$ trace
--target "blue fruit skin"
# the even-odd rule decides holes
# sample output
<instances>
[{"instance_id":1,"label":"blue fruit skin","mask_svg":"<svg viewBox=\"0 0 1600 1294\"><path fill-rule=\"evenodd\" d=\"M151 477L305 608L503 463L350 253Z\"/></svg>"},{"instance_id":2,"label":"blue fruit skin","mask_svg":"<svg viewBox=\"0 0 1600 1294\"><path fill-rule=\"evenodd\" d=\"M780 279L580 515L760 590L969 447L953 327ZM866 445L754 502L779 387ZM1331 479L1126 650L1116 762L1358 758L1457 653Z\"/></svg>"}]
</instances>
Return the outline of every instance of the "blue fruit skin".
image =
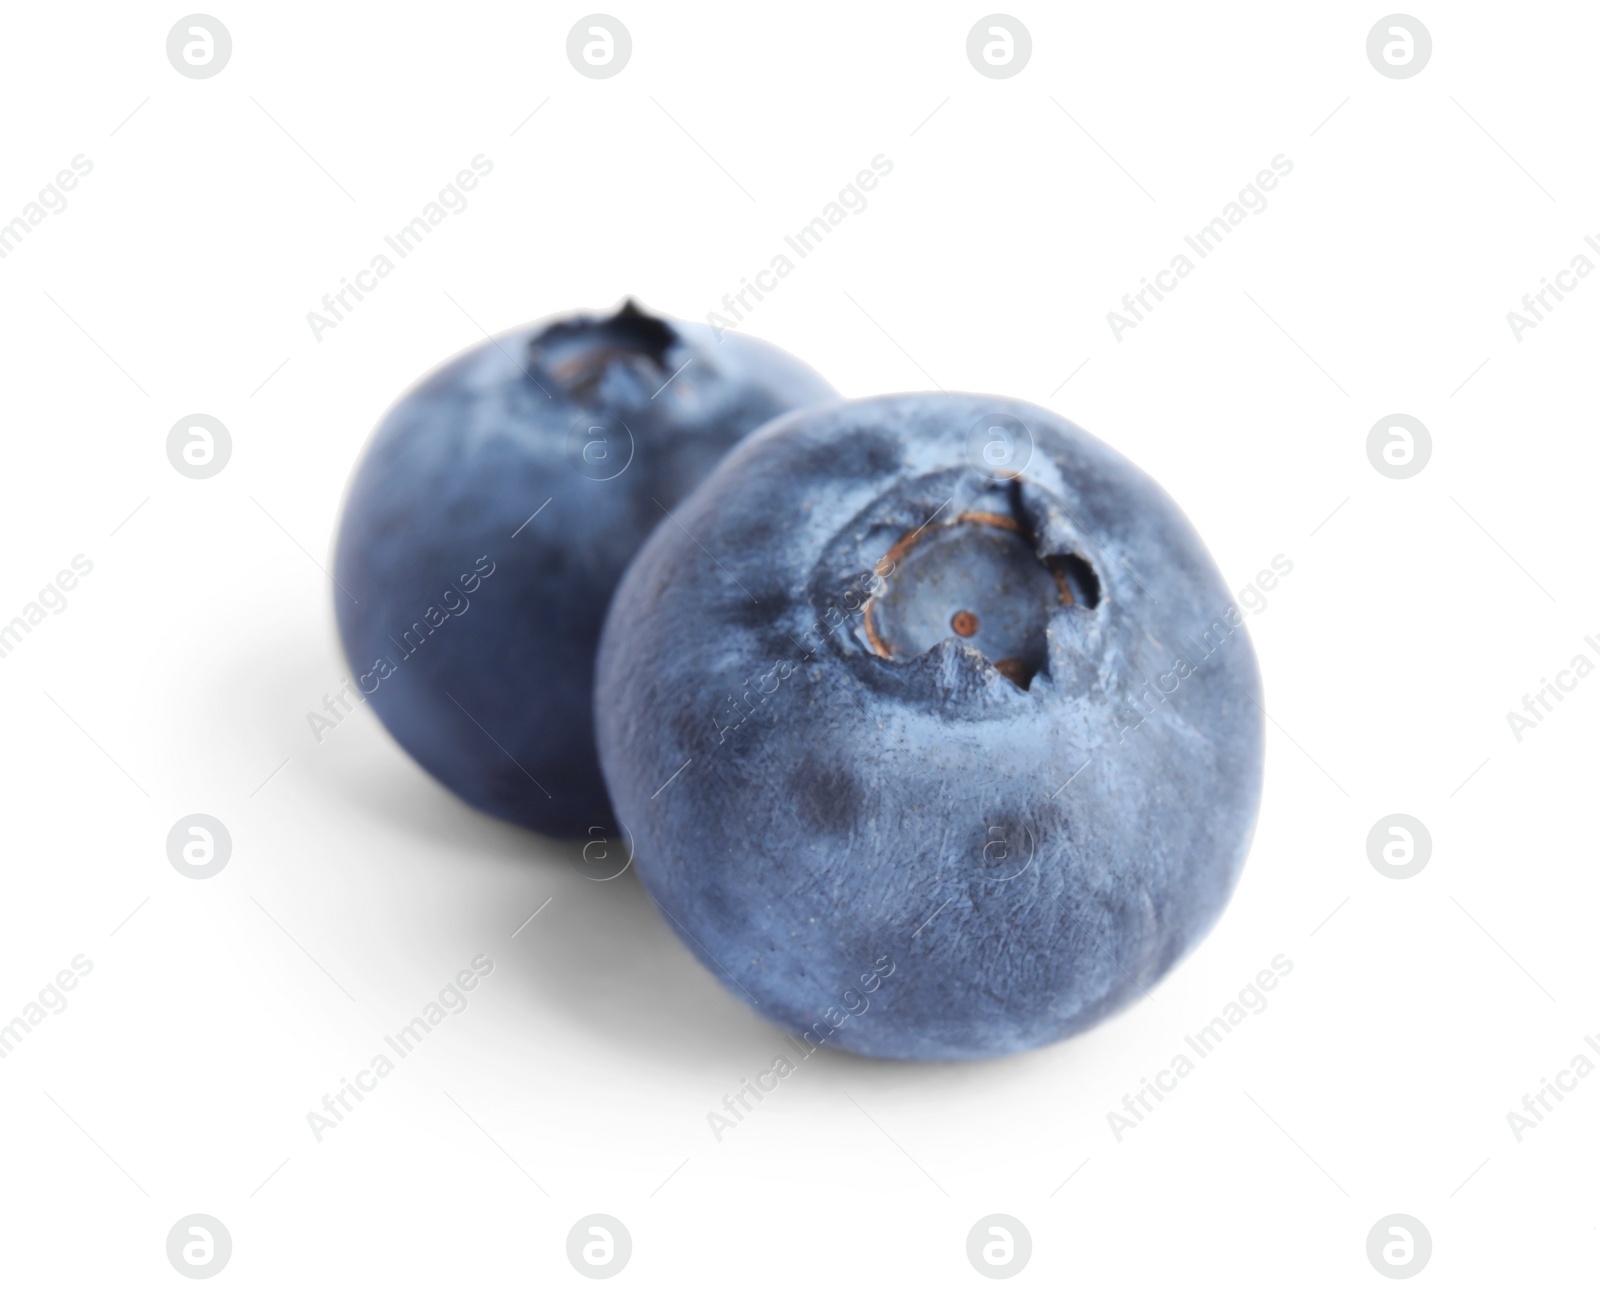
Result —
<instances>
[{"instance_id":1,"label":"blue fruit skin","mask_svg":"<svg viewBox=\"0 0 1600 1294\"><path fill-rule=\"evenodd\" d=\"M635 559L614 600L602 641L596 695L601 762L646 887L704 963L734 991L804 1040L875 1056L933 1060L996 1056L1046 1044L1079 1032L1152 986L1217 920L1244 864L1261 789L1263 730L1256 659L1228 590L1186 517L1149 477L1102 443L1047 410L992 396L900 395L837 404L783 417L740 445ZM1079 554L1099 591L1048 613L1048 669L1022 691L953 634L914 660L881 660L860 633L862 594L898 537L1008 503L1041 553ZM997 413L1021 420L1035 444L1017 485L995 481L969 463L969 435Z\"/></svg>"},{"instance_id":2,"label":"blue fruit skin","mask_svg":"<svg viewBox=\"0 0 1600 1294\"><path fill-rule=\"evenodd\" d=\"M629 305L612 318L579 316L518 330L468 351L429 376L390 410L366 448L349 487L337 540L334 595L338 624L354 679L393 736L429 773L478 809L554 836L580 836L609 829L614 820L597 763L592 726L593 661L606 607L625 566L651 531L738 439L777 414L835 396L821 377L777 348L733 333L718 340L706 326L652 318ZM605 429L596 446L591 426Z\"/></svg>"}]
</instances>

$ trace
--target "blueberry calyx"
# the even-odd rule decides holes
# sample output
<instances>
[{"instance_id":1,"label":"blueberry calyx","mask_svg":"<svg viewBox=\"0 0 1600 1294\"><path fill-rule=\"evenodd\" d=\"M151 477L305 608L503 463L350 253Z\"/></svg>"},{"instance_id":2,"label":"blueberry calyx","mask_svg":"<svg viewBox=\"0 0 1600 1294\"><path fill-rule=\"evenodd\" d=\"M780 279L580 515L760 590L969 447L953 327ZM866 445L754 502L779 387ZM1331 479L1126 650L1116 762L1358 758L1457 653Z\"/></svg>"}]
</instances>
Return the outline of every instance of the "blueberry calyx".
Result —
<instances>
[{"instance_id":1,"label":"blueberry calyx","mask_svg":"<svg viewBox=\"0 0 1600 1294\"><path fill-rule=\"evenodd\" d=\"M990 667L1019 691L1029 691L1036 676L1049 674L1051 628L1062 612L1093 613L1101 601L1100 583L1092 565L1077 552L1048 552L1023 497L1024 481L1015 477L1004 484L1005 498L976 499L946 524L924 524L900 535L877 565L874 592L863 606L859 636L874 657L896 664L927 658L947 669L965 658L981 668ZM1048 497L1033 504L1049 508Z\"/></svg>"},{"instance_id":2,"label":"blueberry calyx","mask_svg":"<svg viewBox=\"0 0 1600 1294\"><path fill-rule=\"evenodd\" d=\"M534 336L528 344L528 360L544 385L551 386L573 401L592 408L608 400L634 407L660 389L663 377L674 370L669 357L684 341L668 321L644 311L630 297L611 317L581 316L556 322Z\"/></svg>"}]
</instances>

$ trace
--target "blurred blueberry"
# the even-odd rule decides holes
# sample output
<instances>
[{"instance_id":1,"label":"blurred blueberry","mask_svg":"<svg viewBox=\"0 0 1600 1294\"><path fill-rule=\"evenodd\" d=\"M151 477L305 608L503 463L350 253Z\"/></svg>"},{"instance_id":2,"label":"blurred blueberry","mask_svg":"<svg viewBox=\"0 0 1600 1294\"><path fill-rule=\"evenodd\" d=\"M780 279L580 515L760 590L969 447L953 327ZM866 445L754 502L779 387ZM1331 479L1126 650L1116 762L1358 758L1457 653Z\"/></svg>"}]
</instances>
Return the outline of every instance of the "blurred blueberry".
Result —
<instances>
[{"instance_id":1,"label":"blurred blueberry","mask_svg":"<svg viewBox=\"0 0 1600 1294\"><path fill-rule=\"evenodd\" d=\"M343 511L335 560L337 619L356 682L394 737L422 766L466 801L489 813L554 835L581 836L613 824L594 749L591 701L595 650L606 607L625 566L651 531L741 437L777 414L834 396L830 387L799 361L760 341L649 315L630 302L610 317L572 316L498 337L455 358L412 390L386 415L355 470Z\"/></svg>"}]
</instances>

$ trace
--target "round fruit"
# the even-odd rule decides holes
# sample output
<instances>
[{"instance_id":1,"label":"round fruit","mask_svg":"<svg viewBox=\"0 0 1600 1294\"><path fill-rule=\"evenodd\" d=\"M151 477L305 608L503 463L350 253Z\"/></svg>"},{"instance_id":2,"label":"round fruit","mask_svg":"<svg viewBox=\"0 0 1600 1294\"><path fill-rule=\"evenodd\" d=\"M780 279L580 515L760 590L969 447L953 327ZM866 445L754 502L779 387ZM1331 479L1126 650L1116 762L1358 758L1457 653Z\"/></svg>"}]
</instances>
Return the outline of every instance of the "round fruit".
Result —
<instances>
[{"instance_id":1,"label":"round fruit","mask_svg":"<svg viewBox=\"0 0 1600 1294\"><path fill-rule=\"evenodd\" d=\"M601 761L645 885L710 970L769 1016L809 1040L876 1056L935 1059L991 1056L1046 1044L1081 1030L1149 988L1219 917L1247 853L1261 787L1263 722L1256 662L1238 609L1190 523L1154 481L1102 443L1046 410L994 397L913 394L836 404L785 416L739 446L638 556L616 594L602 642L596 692Z\"/></svg>"},{"instance_id":2,"label":"round fruit","mask_svg":"<svg viewBox=\"0 0 1600 1294\"><path fill-rule=\"evenodd\" d=\"M741 437L774 416L835 395L823 379L784 352L753 339L648 315L630 301L611 317L574 316L504 335L461 355L423 381L389 412L364 452L350 485L337 542L334 595L339 629L358 685L393 736L422 766L462 798L482 810L551 834L578 837L614 823L595 755L592 721L593 661L606 606L627 563L651 531Z\"/></svg>"}]
</instances>

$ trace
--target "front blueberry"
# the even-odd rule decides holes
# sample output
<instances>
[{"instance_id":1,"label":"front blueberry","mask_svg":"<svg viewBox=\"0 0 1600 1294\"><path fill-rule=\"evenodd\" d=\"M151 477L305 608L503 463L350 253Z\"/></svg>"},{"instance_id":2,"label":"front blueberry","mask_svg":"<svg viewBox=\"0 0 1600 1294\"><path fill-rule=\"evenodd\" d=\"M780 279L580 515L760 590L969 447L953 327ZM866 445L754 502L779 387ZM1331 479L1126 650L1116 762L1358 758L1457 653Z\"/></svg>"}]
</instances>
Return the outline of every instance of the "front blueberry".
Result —
<instances>
[{"instance_id":1,"label":"front blueberry","mask_svg":"<svg viewBox=\"0 0 1600 1294\"><path fill-rule=\"evenodd\" d=\"M918 395L866 399L787 415L738 447L636 559L617 592L602 641L596 696L602 766L646 886L708 967L738 993L806 1040L877 1056L934 1059L997 1055L1046 1044L1080 1031L1149 987L1215 923L1242 869L1261 791L1262 722L1256 662L1237 607L1191 525L1153 480L1082 430L1042 409L997 397ZM1014 452L1000 470L986 447L1001 432Z\"/></svg>"},{"instance_id":2,"label":"front blueberry","mask_svg":"<svg viewBox=\"0 0 1600 1294\"><path fill-rule=\"evenodd\" d=\"M801 362L760 341L648 315L630 302L610 317L573 316L496 338L451 361L399 401L374 434L352 479L339 530L334 572L337 619L355 681L399 743L443 784L480 809L553 835L580 836L613 823L594 747L591 700L595 651L606 607L625 566L651 531L742 436L779 413L834 397L831 388Z\"/></svg>"}]
</instances>

